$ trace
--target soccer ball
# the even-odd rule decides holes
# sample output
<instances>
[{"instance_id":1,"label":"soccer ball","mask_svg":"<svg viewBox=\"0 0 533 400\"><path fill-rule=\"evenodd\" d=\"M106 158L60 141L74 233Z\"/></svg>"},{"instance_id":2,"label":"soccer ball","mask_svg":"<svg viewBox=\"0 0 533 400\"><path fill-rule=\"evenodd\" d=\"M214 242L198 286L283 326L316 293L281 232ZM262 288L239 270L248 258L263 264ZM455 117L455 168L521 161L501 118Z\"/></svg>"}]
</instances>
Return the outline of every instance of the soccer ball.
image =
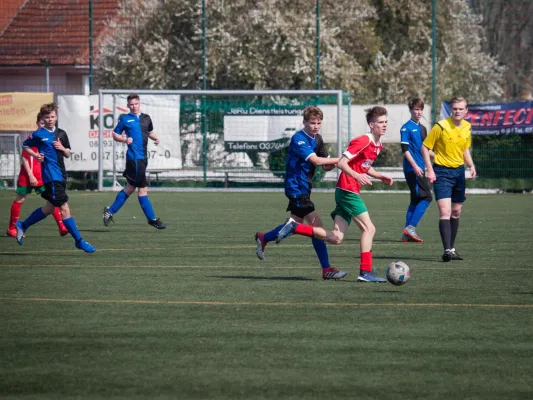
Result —
<instances>
[{"instance_id":1,"label":"soccer ball","mask_svg":"<svg viewBox=\"0 0 533 400\"><path fill-rule=\"evenodd\" d=\"M390 264L387 269L386 274L387 279L391 284L399 286L405 284L410 278L410 270L409 266L405 263L401 261L397 261Z\"/></svg>"}]
</instances>

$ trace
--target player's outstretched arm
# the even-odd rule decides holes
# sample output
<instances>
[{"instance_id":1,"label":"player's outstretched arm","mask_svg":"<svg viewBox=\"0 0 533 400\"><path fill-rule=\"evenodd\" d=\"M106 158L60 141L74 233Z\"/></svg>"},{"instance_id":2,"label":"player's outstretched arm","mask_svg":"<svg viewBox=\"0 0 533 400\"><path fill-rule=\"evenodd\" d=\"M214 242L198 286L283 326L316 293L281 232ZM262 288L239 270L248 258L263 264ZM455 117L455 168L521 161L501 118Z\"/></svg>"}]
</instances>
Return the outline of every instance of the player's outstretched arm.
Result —
<instances>
[{"instance_id":1,"label":"player's outstretched arm","mask_svg":"<svg viewBox=\"0 0 533 400\"><path fill-rule=\"evenodd\" d=\"M391 186L393 182L393 178L387 175L384 175L378 172L372 167L371 166L367 172L367 174L374 178L381 180L381 181L389 186Z\"/></svg>"},{"instance_id":2,"label":"player's outstretched arm","mask_svg":"<svg viewBox=\"0 0 533 400\"><path fill-rule=\"evenodd\" d=\"M312 154L308 159L309 162L316 166L334 165L337 164L340 160L340 158L332 158L320 157L315 154Z\"/></svg>"},{"instance_id":3,"label":"player's outstretched arm","mask_svg":"<svg viewBox=\"0 0 533 400\"><path fill-rule=\"evenodd\" d=\"M34 151L29 147L23 147L23 151L24 151L36 159L38 160L36 161L42 162L44 159L44 155Z\"/></svg>"}]
</instances>

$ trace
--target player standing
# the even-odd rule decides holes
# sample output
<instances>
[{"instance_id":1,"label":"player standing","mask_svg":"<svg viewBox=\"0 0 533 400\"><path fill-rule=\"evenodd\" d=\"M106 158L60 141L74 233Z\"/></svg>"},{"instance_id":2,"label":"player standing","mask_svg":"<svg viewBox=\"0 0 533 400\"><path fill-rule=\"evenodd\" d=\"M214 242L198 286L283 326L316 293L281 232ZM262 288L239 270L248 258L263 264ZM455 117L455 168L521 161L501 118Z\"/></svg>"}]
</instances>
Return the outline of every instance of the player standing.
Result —
<instances>
[{"instance_id":1,"label":"player standing","mask_svg":"<svg viewBox=\"0 0 533 400\"><path fill-rule=\"evenodd\" d=\"M301 224L291 218L279 232L277 240L278 243L285 238L294 234L306 236L322 240L332 244L341 244L352 220L356 223L362 232L360 242L360 272L357 281L362 282L374 282L379 283L386 282L386 279L376 276L372 267L372 245L375 229L364 202L360 196L361 185L371 185L370 176L380 180L390 186L393 182L393 178L379 173L372 168L373 162L382 150L381 138L386 132L388 120L386 109L379 106L366 110L366 119L370 129L370 133L353 139L344 153L337 166L342 172L339 177L335 194L336 208L331 214L334 219L334 231L327 231L321 227L314 227Z\"/></svg>"},{"instance_id":2,"label":"player standing","mask_svg":"<svg viewBox=\"0 0 533 400\"><path fill-rule=\"evenodd\" d=\"M322 137L319 133L323 119L323 113L321 109L310 105L303 110L303 120L304 128L293 135L291 139L286 160L285 194L289 201L287 209L291 214L291 219L300 223L306 220L311 226L322 227L323 223L310 198L314 173L317 166L321 166L327 170L332 170L340 158L328 158L328 154L325 149ZM323 280L344 278L347 274L330 266L326 244L322 241L313 238L312 243L321 265ZM255 238L257 246L256 253L260 260L264 260L264 253L267 243L276 240L279 232L285 223L264 234L257 231Z\"/></svg>"},{"instance_id":3,"label":"player standing","mask_svg":"<svg viewBox=\"0 0 533 400\"><path fill-rule=\"evenodd\" d=\"M140 108L141 104L138 94L130 94L127 98L127 103L130 113L121 116L114 130L113 139L118 142L127 143L128 147L126 158L126 167L123 175L127 181L126 187L118 193L112 205L104 208L103 217L104 226L108 226L109 222L113 221L113 215L117 213L125 203L130 195L138 188L138 200L149 224L157 229L165 229L166 225L158 218L156 218L152 205L148 197L148 192L146 176L147 158L147 146L148 138L154 141L155 145L159 144L159 138L153 130L153 126L152 121L149 115L141 113Z\"/></svg>"},{"instance_id":4,"label":"player standing","mask_svg":"<svg viewBox=\"0 0 533 400\"><path fill-rule=\"evenodd\" d=\"M67 177L63 159L71 156L70 145L66 132L56 127L57 117L57 106L54 102L41 106L40 115L44 122L44 126L33 133L23 144L23 150L42 164L42 177L45 189L40 195L47 201L44 207L34 210L24 222L18 221L15 225L17 230L16 237L19 244L23 244L24 232L31 226L53 213L57 206L60 210L64 225L75 241L75 247L89 253L95 252L95 248L84 240L81 236L74 220L71 216L66 191L66 185ZM37 151L31 150L36 147Z\"/></svg>"},{"instance_id":5,"label":"player standing","mask_svg":"<svg viewBox=\"0 0 533 400\"><path fill-rule=\"evenodd\" d=\"M459 224L459 220L463 204L466 199L465 161L470 168L470 179L475 179L477 173L470 153L471 141L471 124L464 120L468 111L467 99L461 97L456 97L451 100L451 116L436 123L423 143L422 150L427 169L427 178L432 183L440 215L439 222L439 230L444 249L443 261L448 262L452 260L463 260L457 253L454 246ZM434 165L430 164L430 150L434 151Z\"/></svg>"},{"instance_id":6,"label":"player standing","mask_svg":"<svg viewBox=\"0 0 533 400\"><path fill-rule=\"evenodd\" d=\"M401 148L404 155L403 168L405 178L410 190L410 203L406 213L406 220L402 240L404 242L412 241L417 242L423 242L416 232L416 228L423 216L432 199L430 186L429 182L425 176L425 164L422 152L422 143L427 135L426 127L420 123L424 107L423 99L415 98L410 101L408 105L411 115L411 119L403 125L400 131L401 137Z\"/></svg>"},{"instance_id":7,"label":"player standing","mask_svg":"<svg viewBox=\"0 0 533 400\"><path fill-rule=\"evenodd\" d=\"M11 206L10 219L7 235L12 237L16 237L16 223L19 219L21 207L29 194L34 190L36 194L41 194L45 190L42 179L41 164L23 150L22 155L22 164L17 181L16 197ZM60 210L56 207L53 212L53 216L58 226L60 235L64 236L69 233L63 223ZM38 130L45 125L38 113L36 123ZM33 147L32 150L37 153L37 148Z\"/></svg>"}]
</instances>

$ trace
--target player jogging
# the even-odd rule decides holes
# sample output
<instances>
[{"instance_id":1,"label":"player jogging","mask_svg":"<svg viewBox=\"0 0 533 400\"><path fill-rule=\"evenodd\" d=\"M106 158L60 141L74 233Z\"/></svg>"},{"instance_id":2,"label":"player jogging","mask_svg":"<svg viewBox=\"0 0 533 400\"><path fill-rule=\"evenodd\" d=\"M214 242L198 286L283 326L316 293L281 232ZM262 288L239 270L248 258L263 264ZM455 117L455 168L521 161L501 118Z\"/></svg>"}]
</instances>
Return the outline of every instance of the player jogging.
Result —
<instances>
[{"instance_id":1,"label":"player jogging","mask_svg":"<svg viewBox=\"0 0 533 400\"><path fill-rule=\"evenodd\" d=\"M45 190L41 195L46 201L45 206L34 210L26 220L16 222L17 233L16 237L19 244L23 244L24 232L31 226L44 219L54 212L55 207L59 207L65 226L75 241L75 247L89 253L93 253L96 249L81 237L75 221L71 216L66 191L66 184L67 178L64 163L64 157L70 157L71 153L68 137L66 132L56 127L57 115L57 106L54 102L41 106L40 113L45 125L23 142L23 150L42 164L42 174ZM34 146L38 151L32 150Z\"/></svg>"},{"instance_id":2,"label":"player jogging","mask_svg":"<svg viewBox=\"0 0 533 400\"><path fill-rule=\"evenodd\" d=\"M118 142L127 143L128 147L126 158L126 167L123 175L127 181L126 187L118 193L112 205L104 208L103 217L104 226L108 226L110 221L114 222L113 215L117 213L125 203L131 194L138 188L138 201L147 219L148 224L158 229L165 229L166 225L158 218L156 218L152 205L148 197L148 186L146 176L147 158L146 160L148 138L154 141L155 145L159 144L159 138L153 130L153 126L152 121L149 115L141 113L140 108L141 104L138 94L130 94L127 98L127 103L130 113L121 116L114 130L113 139Z\"/></svg>"},{"instance_id":3,"label":"player jogging","mask_svg":"<svg viewBox=\"0 0 533 400\"><path fill-rule=\"evenodd\" d=\"M373 161L377 158L382 149L381 137L386 133L388 118L386 109L378 106L366 110L366 119L370 129L370 133L353 139L344 153L337 166L342 171L338 180L335 193L336 209L330 214L334 219L334 231L327 231L323 228L304 225L291 218L279 232L277 240L278 243L285 238L294 234L306 236L322 240L332 244L341 244L352 220L356 223L362 232L360 242L360 271L357 282L374 282L379 283L386 282L386 279L376 276L372 266L372 245L375 229L364 202L360 196L360 185L371 185L370 176L380 180L390 186L394 182L391 177L380 174L372 168Z\"/></svg>"},{"instance_id":4,"label":"player jogging","mask_svg":"<svg viewBox=\"0 0 533 400\"><path fill-rule=\"evenodd\" d=\"M416 232L416 228L423 216L432 199L430 186L429 182L425 176L425 164L422 152L422 143L427 135L426 127L420 123L424 106L424 102L419 98L415 98L410 101L408 105L411 116L411 119L403 125L400 131L401 137L401 148L404 155L403 166L404 175L410 191L410 202L406 214L406 220L402 238L402 242L423 242Z\"/></svg>"},{"instance_id":5,"label":"player jogging","mask_svg":"<svg viewBox=\"0 0 533 400\"><path fill-rule=\"evenodd\" d=\"M303 120L304 128L293 135L291 139L286 159L285 194L289 201L287 209L290 213L290 219L302 223L305 219L311 226L323 227L322 220L316 211L313 203L310 198L312 186L312 180L317 166L321 166L327 170L332 170L340 158L329 158L324 146L322 137L319 133L323 119L323 112L318 107L310 106L303 110ZM331 267L325 242L313 238L312 243L321 265L323 279L340 279L346 276L346 273ZM260 260L264 260L264 253L267 243L276 240L279 232L285 223L264 234L257 231L255 238L257 246L256 253Z\"/></svg>"},{"instance_id":6,"label":"player jogging","mask_svg":"<svg viewBox=\"0 0 533 400\"><path fill-rule=\"evenodd\" d=\"M21 207L29 194L34 190L37 195L43 193L45 189L43 185L41 168L41 164L26 152L22 151L22 164L17 181L16 197L11 206L9 226L7 232L7 236L16 237L16 223L19 219L20 215ZM56 206L52 214L58 226L60 236L68 235L68 231L64 225L62 219L60 209ZM36 123L38 130L45 125L38 113ZM33 147L32 150L37 153L37 148Z\"/></svg>"}]
</instances>

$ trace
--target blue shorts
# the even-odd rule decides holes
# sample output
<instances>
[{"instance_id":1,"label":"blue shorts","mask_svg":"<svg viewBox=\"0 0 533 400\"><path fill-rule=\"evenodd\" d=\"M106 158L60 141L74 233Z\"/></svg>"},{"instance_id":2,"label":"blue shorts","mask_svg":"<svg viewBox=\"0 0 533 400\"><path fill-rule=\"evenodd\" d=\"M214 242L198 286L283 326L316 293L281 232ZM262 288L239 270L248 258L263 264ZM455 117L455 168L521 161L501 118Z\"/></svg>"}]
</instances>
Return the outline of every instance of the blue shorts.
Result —
<instances>
[{"instance_id":1,"label":"blue shorts","mask_svg":"<svg viewBox=\"0 0 533 400\"><path fill-rule=\"evenodd\" d=\"M451 168L438 165L433 166L436 177L436 180L433 185L436 200L451 198L453 203L463 203L466 199L465 190L466 190L465 167L461 166L457 168Z\"/></svg>"}]
</instances>

